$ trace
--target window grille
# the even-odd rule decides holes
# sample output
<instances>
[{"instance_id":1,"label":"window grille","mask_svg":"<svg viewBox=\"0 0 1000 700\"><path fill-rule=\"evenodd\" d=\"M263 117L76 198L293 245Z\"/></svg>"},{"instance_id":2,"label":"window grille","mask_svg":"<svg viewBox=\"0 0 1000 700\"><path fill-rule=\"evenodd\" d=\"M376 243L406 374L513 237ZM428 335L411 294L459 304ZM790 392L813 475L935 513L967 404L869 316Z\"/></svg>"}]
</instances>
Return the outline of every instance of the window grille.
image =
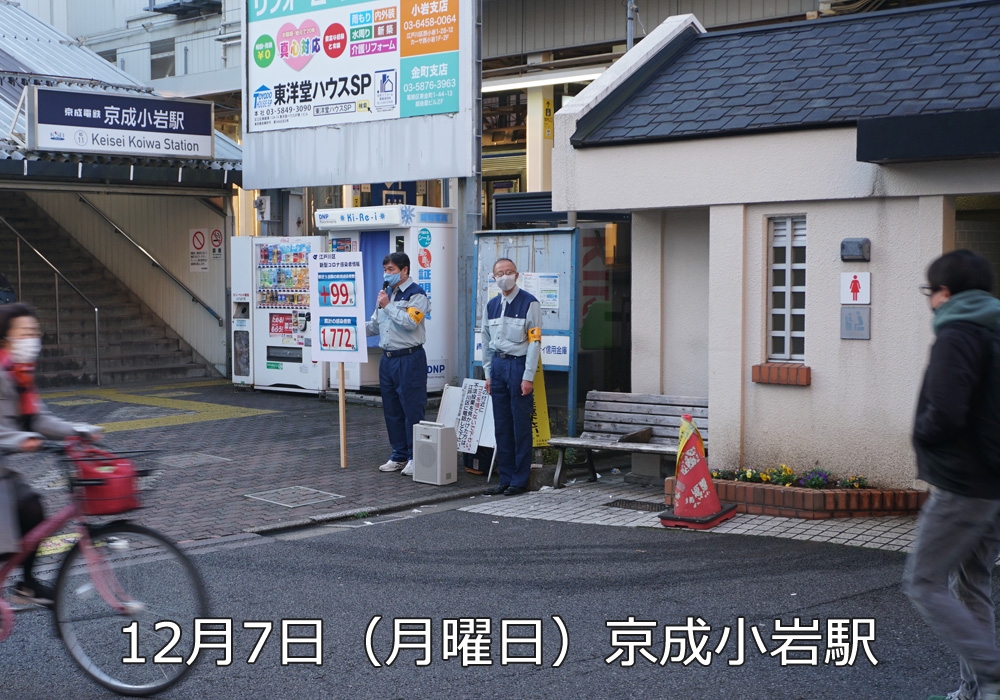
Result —
<instances>
[{"instance_id":1,"label":"window grille","mask_svg":"<svg viewBox=\"0 0 1000 700\"><path fill-rule=\"evenodd\" d=\"M806 239L806 218L802 216L773 218L769 220L770 253L769 258L769 296L768 359L775 361L805 361Z\"/></svg>"}]
</instances>

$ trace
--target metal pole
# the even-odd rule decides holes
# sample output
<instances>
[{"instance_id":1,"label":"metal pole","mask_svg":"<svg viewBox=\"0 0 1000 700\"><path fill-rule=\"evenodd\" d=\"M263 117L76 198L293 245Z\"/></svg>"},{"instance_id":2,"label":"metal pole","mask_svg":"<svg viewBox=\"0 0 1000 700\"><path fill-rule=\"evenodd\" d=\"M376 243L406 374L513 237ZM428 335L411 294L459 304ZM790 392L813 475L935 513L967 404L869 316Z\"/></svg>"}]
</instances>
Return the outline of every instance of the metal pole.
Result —
<instances>
[{"instance_id":1,"label":"metal pole","mask_svg":"<svg viewBox=\"0 0 1000 700\"><path fill-rule=\"evenodd\" d=\"M18 301L23 302L22 280L21 261L21 241L19 237L16 237L17 266L18 286Z\"/></svg>"},{"instance_id":2,"label":"metal pole","mask_svg":"<svg viewBox=\"0 0 1000 700\"><path fill-rule=\"evenodd\" d=\"M633 0L627 0L627 12L626 35L626 50L632 50L634 43L635 4Z\"/></svg>"},{"instance_id":3,"label":"metal pole","mask_svg":"<svg viewBox=\"0 0 1000 700\"><path fill-rule=\"evenodd\" d=\"M61 344L61 331L60 316L58 275L54 274L55 286L55 304L56 314L57 336L57 344Z\"/></svg>"},{"instance_id":4,"label":"metal pole","mask_svg":"<svg viewBox=\"0 0 1000 700\"><path fill-rule=\"evenodd\" d=\"M99 323L99 310L96 306L94 309L95 319L95 355L96 369L97 385L101 387L101 375L100 352L99 348L100 346Z\"/></svg>"}]
</instances>

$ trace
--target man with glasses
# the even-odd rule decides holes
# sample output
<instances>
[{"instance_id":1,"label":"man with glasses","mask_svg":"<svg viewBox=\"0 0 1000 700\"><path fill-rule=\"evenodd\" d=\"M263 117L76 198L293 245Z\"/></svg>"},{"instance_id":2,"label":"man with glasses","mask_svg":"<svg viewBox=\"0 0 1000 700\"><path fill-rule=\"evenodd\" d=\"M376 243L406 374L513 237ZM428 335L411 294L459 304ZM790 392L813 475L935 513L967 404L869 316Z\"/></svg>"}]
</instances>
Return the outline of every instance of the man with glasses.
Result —
<instances>
[{"instance_id":1,"label":"man with glasses","mask_svg":"<svg viewBox=\"0 0 1000 700\"><path fill-rule=\"evenodd\" d=\"M499 474L499 485L486 491L487 495L516 495L526 492L530 470L532 443L533 381L539 362L541 347L541 317L540 304L534 296L515 285L519 275L513 261L502 257L493 265L493 275L501 292L487 302L482 325L483 366L486 377L486 392L491 394L496 438L496 461Z\"/></svg>"},{"instance_id":2,"label":"man with glasses","mask_svg":"<svg viewBox=\"0 0 1000 700\"><path fill-rule=\"evenodd\" d=\"M904 590L927 623L959 655L961 686L940 700L1000 700L1000 650L996 648L991 572L1000 552L1000 301L992 296L993 274L989 261L968 250L957 250L937 258L927 269L928 284L920 289L930 300L936 337L918 400L913 435L919 477L932 485L932 494L920 513L917 537L904 571Z\"/></svg>"}]
</instances>

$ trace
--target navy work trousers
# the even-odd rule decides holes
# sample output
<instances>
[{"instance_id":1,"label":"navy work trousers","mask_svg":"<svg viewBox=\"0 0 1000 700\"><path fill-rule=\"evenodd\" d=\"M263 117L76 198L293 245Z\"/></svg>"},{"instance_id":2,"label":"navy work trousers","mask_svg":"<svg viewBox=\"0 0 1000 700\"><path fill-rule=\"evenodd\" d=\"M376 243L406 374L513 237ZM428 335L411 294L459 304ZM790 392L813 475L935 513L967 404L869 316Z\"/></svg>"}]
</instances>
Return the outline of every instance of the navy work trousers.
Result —
<instances>
[{"instance_id":1,"label":"navy work trousers","mask_svg":"<svg viewBox=\"0 0 1000 700\"><path fill-rule=\"evenodd\" d=\"M390 357L383 355L380 361L379 376L384 415L389 439L392 449L391 460L399 462L405 462L412 459L413 437L413 426L424 419L427 400L427 363L424 348L421 346L409 355Z\"/></svg>"},{"instance_id":2,"label":"navy work trousers","mask_svg":"<svg viewBox=\"0 0 1000 700\"><path fill-rule=\"evenodd\" d=\"M533 393L526 396L521 395L521 383L525 366L525 357L502 357L494 354L490 369L491 392L496 440L496 460L501 486L526 487L530 472L532 445L533 441L531 420L533 409Z\"/></svg>"}]
</instances>

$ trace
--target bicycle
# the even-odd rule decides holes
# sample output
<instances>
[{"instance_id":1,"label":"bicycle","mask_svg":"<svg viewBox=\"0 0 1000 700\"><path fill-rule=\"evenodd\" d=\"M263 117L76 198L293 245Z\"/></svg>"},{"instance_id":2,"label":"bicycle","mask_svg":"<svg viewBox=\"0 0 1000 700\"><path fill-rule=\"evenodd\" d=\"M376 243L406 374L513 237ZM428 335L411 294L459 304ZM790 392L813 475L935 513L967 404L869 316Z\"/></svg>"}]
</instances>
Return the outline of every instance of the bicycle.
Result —
<instances>
[{"instance_id":1,"label":"bicycle","mask_svg":"<svg viewBox=\"0 0 1000 700\"><path fill-rule=\"evenodd\" d=\"M187 556L170 540L152 529L120 519L101 524L90 524L90 517L120 514L139 507L137 481L149 471L137 470L130 459L101 450L83 437L68 437L64 443L46 443L45 450L64 453L70 502L22 537L21 550L0 566L0 584L44 540L71 523L78 538L59 565L52 608L57 635L74 661L87 675L106 688L122 695L146 696L163 691L180 681L191 668L193 642L180 636L180 628L192 629L195 618L207 618L207 597L201 578ZM14 621L14 608L0 595L0 642L11 633Z\"/></svg>"}]
</instances>

